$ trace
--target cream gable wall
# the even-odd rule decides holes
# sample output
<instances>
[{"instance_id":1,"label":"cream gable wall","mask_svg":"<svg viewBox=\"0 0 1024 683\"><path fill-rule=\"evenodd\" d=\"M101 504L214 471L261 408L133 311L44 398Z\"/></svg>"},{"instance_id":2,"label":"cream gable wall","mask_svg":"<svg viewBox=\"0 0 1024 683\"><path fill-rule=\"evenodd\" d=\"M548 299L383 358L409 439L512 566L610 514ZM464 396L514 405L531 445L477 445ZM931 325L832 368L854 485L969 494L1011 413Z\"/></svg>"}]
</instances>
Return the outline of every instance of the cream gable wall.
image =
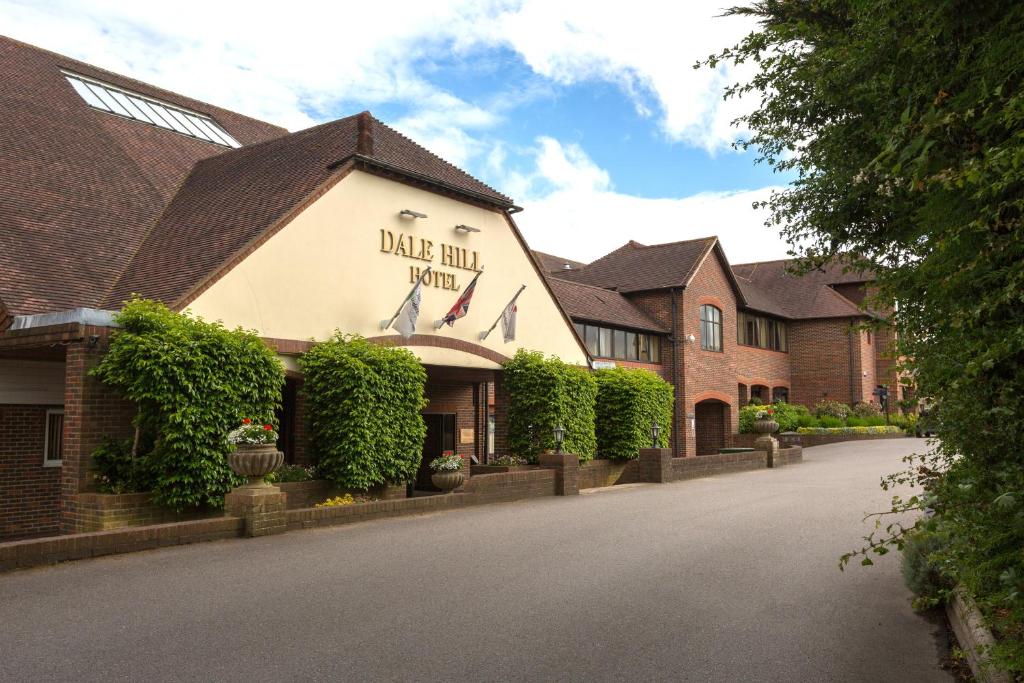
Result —
<instances>
[{"instance_id":1,"label":"cream gable wall","mask_svg":"<svg viewBox=\"0 0 1024 683\"><path fill-rule=\"evenodd\" d=\"M410 266L427 267L428 262L381 252L381 229L433 241L433 269L455 275L461 291L471 280L474 272L441 265L441 244L456 245L477 253L485 272L480 278L467 316L436 331L432 324L449 310L460 293L436 287L424 287L417 333L462 339L511 357L518 348L542 351L583 366L588 360L503 215L363 172L353 171L191 303L188 309L206 319L257 330L264 337L298 340L325 339L336 329L369 337L396 334L380 329L380 321L391 317L410 289ZM491 361L466 353L426 346L410 348L426 363L464 367L498 367ZM489 327L522 284L527 287L518 300L519 315L516 341L504 344L499 325L484 342L477 335ZM427 214L427 219L406 219L398 215L404 208ZM479 233L464 233L453 229L458 223L480 228Z\"/></svg>"}]
</instances>

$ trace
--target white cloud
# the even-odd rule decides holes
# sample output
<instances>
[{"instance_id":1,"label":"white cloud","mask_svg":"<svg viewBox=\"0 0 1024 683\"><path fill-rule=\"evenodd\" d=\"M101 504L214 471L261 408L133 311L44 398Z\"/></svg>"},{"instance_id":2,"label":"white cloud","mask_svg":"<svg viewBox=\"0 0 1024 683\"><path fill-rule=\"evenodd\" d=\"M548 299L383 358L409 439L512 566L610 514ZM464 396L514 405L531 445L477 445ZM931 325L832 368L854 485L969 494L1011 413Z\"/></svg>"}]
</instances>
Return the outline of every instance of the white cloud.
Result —
<instances>
[{"instance_id":1,"label":"white cloud","mask_svg":"<svg viewBox=\"0 0 1024 683\"><path fill-rule=\"evenodd\" d=\"M681 198L644 198L615 192L611 187L607 174L574 145L564 147L552 138L540 138L535 153L538 162L520 202L526 211L516 215L516 220L531 248L588 263L632 239L647 245L717 235L731 263L735 263L786 258L787 247L775 231L764 226L765 212L752 209L753 202L767 199L776 186L728 192L707 192ZM546 183L555 190L532 194Z\"/></svg>"}]
</instances>

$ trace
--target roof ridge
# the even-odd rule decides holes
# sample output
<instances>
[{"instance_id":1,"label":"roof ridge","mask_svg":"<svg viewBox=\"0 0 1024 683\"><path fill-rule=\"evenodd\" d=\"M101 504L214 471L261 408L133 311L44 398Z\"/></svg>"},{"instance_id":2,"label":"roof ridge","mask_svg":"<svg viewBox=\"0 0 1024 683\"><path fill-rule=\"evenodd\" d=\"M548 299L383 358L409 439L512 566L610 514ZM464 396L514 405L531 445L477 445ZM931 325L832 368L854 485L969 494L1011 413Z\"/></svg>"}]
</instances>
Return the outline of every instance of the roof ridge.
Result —
<instances>
[{"instance_id":1,"label":"roof ridge","mask_svg":"<svg viewBox=\"0 0 1024 683\"><path fill-rule=\"evenodd\" d=\"M433 152L395 128L383 122L367 110L363 113L368 114L372 122L376 125L382 126L388 130L424 152L457 170L489 190L513 203L512 198L476 177L464 169L450 162Z\"/></svg>"},{"instance_id":2,"label":"roof ridge","mask_svg":"<svg viewBox=\"0 0 1024 683\"><path fill-rule=\"evenodd\" d=\"M703 237L662 243L647 245L642 245L631 240L630 243L635 245L640 248L649 249L661 247L665 247L674 246L682 244L688 244L711 240L719 240L715 234Z\"/></svg>"}]
</instances>

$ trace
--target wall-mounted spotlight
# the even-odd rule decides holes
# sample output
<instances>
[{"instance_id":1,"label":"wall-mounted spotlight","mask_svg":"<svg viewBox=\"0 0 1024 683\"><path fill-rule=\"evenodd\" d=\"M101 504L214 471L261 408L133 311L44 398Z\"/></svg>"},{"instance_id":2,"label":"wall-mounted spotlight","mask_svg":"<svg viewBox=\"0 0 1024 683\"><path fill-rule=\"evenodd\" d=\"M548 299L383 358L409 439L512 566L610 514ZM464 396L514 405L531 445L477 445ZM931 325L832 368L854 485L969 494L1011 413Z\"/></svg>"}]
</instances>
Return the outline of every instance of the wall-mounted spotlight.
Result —
<instances>
[{"instance_id":1,"label":"wall-mounted spotlight","mask_svg":"<svg viewBox=\"0 0 1024 683\"><path fill-rule=\"evenodd\" d=\"M460 224L455 226L454 230L469 233L473 233L480 232L480 229L471 226Z\"/></svg>"},{"instance_id":2,"label":"wall-mounted spotlight","mask_svg":"<svg viewBox=\"0 0 1024 683\"><path fill-rule=\"evenodd\" d=\"M399 212L400 217L401 216L412 218L427 218L427 215L423 213L407 209L404 209Z\"/></svg>"}]
</instances>

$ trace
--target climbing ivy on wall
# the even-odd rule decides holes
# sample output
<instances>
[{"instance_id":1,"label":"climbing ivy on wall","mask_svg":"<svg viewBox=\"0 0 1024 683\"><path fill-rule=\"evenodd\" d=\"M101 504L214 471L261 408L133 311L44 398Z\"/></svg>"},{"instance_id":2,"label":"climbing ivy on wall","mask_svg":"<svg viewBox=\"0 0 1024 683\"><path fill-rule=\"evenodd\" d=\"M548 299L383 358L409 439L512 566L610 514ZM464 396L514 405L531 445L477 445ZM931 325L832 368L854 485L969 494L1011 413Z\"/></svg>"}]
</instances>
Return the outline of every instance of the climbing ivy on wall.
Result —
<instances>
[{"instance_id":1,"label":"climbing ivy on wall","mask_svg":"<svg viewBox=\"0 0 1024 683\"><path fill-rule=\"evenodd\" d=\"M309 410L311 445L321 475L346 488L365 489L385 483L402 483L414 478L420 464L426 429L421 413L427 402L424 396L427 373L417 358L406 349L378 346L358 336L347 336L337 332L328 340L317 344L299 359L305 378L303 387Z\"/></svg>"},{"instance_id":2,"label":"climbing ivy on wall","mask_svg":"<svg viewBox=\"0 0 1024 683\"><path fill-rule=\"evenodd\" d=\"M230 471L225 457L234 447L227 442L227 434L245 418L271 424L281 400L284 372L280 361L254 332L235 329L169 310L164 304L136 298L126 304L115 320L119 327L112 334L110 347L92 374L138 405L136 425L145 436L143 442L154 444L146 462L152 469L154 502L176 509L222 506L224 494L241 481Z\"/></svg>"},{"instance_id":3,"label":"climbing ivy on wall","mask_svg":"<svg viewBox=\"0 0 1024 683\"><path fill-rule=\"evenodd\" d=\"M522 456L534 463L541 451L555 449L554 428L561 424L565 430L563 451L577 455L583 462L593 458L596 450L595 419L596 381L588 370L567 364L556 357L546 358L540 353L521 350L504 365L504 386L509 398L509 448L512 454Z\"/></svg>"},{"instance_id":4,"label":"climbing ivy on wall","mask_svg":"<svg viewBox=\"0 0 1024 683\"><path fill-rule=\"evenodd\" d=\"M602 456L614 459L633 459L639 457L639 449L652 447L652 421L657 421L659 428L658 447L667 447L669 443L673 405L673 387L649 370L616 368L596 371L594 374L598 389L596 403L596 427L597 449Z\"/></svg>"}]
</instances>

